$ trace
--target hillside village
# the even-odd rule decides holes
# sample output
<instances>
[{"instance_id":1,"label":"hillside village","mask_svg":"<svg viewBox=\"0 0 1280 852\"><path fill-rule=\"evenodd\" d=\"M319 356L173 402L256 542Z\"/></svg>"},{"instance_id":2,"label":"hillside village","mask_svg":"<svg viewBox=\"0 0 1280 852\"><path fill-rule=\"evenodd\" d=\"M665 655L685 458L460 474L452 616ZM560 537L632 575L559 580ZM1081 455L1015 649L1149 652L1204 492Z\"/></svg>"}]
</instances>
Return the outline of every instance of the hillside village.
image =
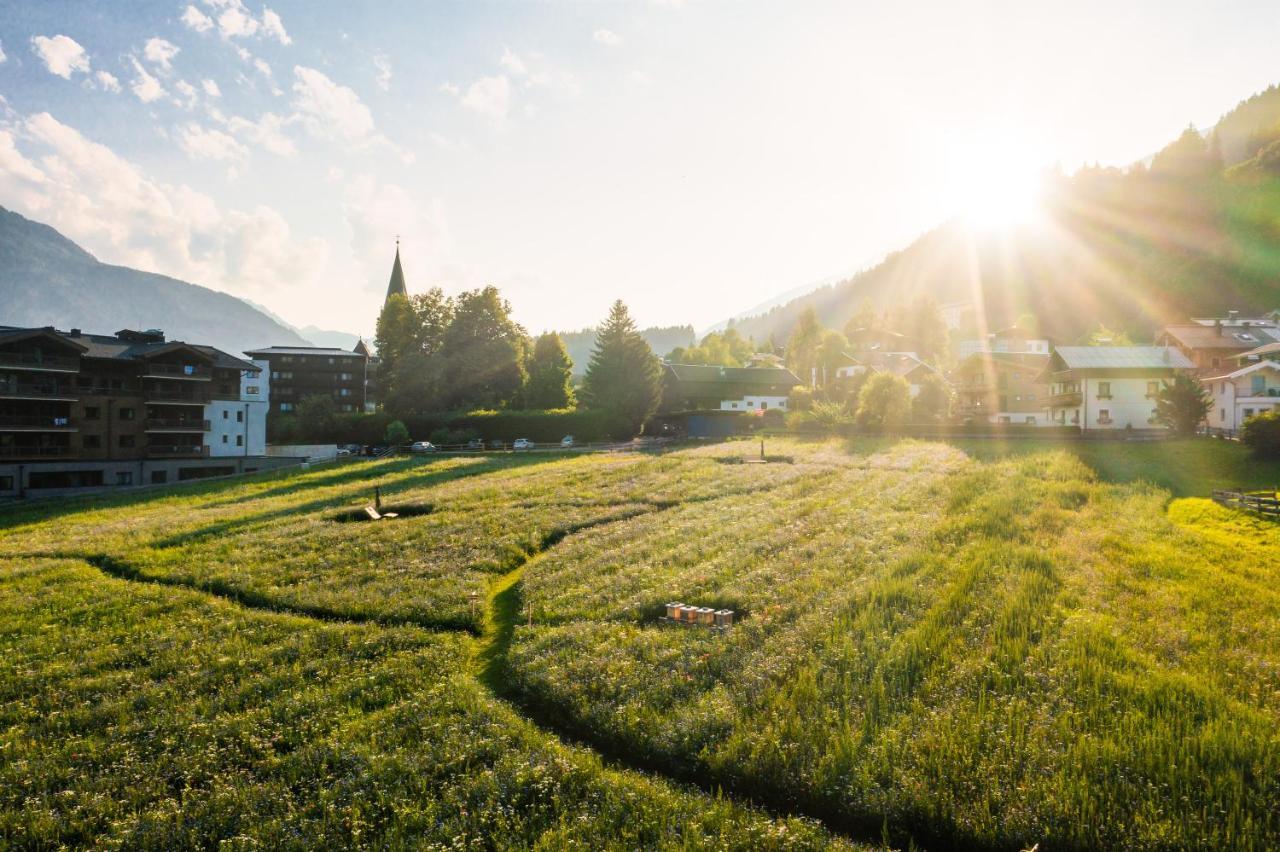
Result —
<instances>
[{"instance_id":1,"label":"hillside village","mask_svg":"<svg viewBox=\"0 0 1280 852\"><path fill-rule=\"evenodd\" d=\"M397 246L381 317L377 350L361 340L353 349L272 344L234 355L204 344L167 340L161 330L93 334L74 329L0 327L0 497L34 496L248 473L346 453L380 453L400 447L502 450L520 438L527 445L626 440L634 437L725 438L765 429L819 432L848 428L878 432L950 429L960 434L1036 435L1158 438L1175 430L1236 439L1249 418L1280 409L1280 310L1249 318L1234 311L1167 325L1147 345L1117 340L1103 327L1082 345L1058 343L1035 333L1036 317L978 336L962 337L927 300L897 313L897 320L926 331L915 335L889 328L890 315L865 311L840 333L824 329L813 315L804 317L785 345L758 347L729 328L659 359L637 333L619 303L584 378L575 388L573 364L556 334L543 335L535 347L506 315L509 309L492 288L459 297L479 304L468 339L448 345L472 347L450 404L459 413L432 416L445 404L411 396L440 392L439 385L407 384L406 367L421 381L419 312L435 308L440 341L432 362L449 357L445 344L462 314L437 291L411 297ZM1161 410L1160 400L1179 386L1190 388L1180 415ZM634 411L607 402L610 395L641 398ZM612 349L633 365L605 374ZM537 435L500 434L527 425ZM475 407L498 410L467 415Z\"/></svg>"}]
</instances>

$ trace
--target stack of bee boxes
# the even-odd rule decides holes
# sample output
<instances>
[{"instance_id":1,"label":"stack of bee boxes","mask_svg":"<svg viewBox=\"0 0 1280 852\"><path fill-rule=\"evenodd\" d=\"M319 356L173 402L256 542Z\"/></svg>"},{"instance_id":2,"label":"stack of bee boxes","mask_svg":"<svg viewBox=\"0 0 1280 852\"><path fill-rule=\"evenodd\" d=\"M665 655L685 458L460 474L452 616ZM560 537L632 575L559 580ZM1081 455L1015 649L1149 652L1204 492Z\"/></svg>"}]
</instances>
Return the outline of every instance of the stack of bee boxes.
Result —
<instances>
[{"instance_id":1,"label":"stack of bee boxes","mask_svg":"<svg viewBox=\"0 0 1280 852\"><path fill-rule=\"evenodd\" d=\"M680 602L671 602L666 604L666 615L665 619L679 624L704 626L727 630L733 623L734 611L726 609L714 610L709 607L698 607L684 604Z\"/></svg>"}]
</instances>

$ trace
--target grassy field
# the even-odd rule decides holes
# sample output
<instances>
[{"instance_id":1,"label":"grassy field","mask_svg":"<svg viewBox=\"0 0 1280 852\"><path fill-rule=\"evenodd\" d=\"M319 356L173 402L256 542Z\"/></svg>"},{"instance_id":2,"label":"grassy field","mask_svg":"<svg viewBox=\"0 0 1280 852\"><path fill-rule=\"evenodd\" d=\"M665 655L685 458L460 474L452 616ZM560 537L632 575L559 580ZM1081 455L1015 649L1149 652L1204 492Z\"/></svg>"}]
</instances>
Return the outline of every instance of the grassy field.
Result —
<instances>
[{"instance_id":1,"label":"grassy field","mask_svg":"<svg viewBox=\"0 0 1280 852\"><path fill-rule=\"evenodd\" d=\"M1202 500L1212 487L1267 484L1278 471L1249 463L1234 443L769 442L770 464L745 464L758 445L721 444L656 455L395 460L174 490L23 507L0 517L0 845L396 846L813 848L862 842L1000 848L1272 848L1280 839L1280 530ZM736 609L742 621L727 633L668 625L659 618L668 600ZM376 487L403 518L377 523L350 519Z\"/></svg>"}]
</instances>

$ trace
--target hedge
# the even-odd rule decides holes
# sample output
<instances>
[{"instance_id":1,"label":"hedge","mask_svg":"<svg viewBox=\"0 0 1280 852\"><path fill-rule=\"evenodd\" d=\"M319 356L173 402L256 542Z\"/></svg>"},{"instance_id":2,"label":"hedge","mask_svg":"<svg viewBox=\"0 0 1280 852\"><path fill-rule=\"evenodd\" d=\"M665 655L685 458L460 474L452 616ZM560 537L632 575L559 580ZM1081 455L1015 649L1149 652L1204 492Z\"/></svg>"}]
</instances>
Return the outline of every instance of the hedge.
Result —
<instances>
[{"instance_id":1,"label":"hedge","mask_svg":"<svg viewBox=\"0 0 1280 852\"><path fill-rule=\"evenodd\" d=\"M500 441L509 442L517 438L527 438L539 443L557 442L569 434L580 442L630 439L632 432L625 421L603 410L561 409L562 410L449 412L438 414L399 417L409 429L411 440L432 440L447 435L450 442L481 438L488 442ZM383 411L369 414L339 415L332 429L320 434L308 430L293 417L278 418L272 425L270 438L273 443L291 443L303 437L310 443L384 445L387 426L394 418Z\"/></svg>"}]
</instances>

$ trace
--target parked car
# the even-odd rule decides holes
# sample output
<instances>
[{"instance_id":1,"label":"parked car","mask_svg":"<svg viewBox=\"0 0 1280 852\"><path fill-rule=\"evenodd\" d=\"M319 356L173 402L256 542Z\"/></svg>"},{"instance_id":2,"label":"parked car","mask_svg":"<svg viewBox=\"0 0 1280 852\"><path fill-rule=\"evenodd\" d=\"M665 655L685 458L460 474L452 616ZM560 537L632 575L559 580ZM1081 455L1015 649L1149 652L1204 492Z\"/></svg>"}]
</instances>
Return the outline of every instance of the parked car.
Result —
<instances>
[{"instance_id":1,"label":"parked car","mask_svg":"<svg viewBox=\"0 0 1280 852\"><path fill-rule=\"evenodd\" d=\"M526 438L517 438L512 445L512 449L517 451L524 450L531 450L535 448L535 443Z\"/></svg>"},{"instance_id":2,"label":"parked car","mask_svg":"<svg viewBox=\"0 0 1280 852\"><path fill-rule=\"evenodd\" d=\"M471 439L466 445L466 450L485 450L485 442L480 439Z\"/></svg>"},{"instance_id":3,"label":"parked car","mask_svg":"<svg viewBox=\"0 0 1280 852\"><path fill-rule=\"evenodd\" d=\"M350 457L353 455L350 450L344 447L339 447L336 453L337 457L341 458L346 457Z\"/></svg>"},{"instance_id":4,"label":"parked car","mask_svg":"<svg viewBox=\"0 0 1280 852\"><path fill-rule=\"evenodd\" d=\"M575 446L575 441L573 435L568 435L563 437L560 443L561 448L571 448Z\"/></svg>"},{"instance_id":5,"label":"parked car","mask_svg":"<svg viewBox=\"0 0 1280 852\"><path fill-rule=\"evenodd\" d=\"M428 441L420 441L418 442L414 442L410 447L410 452L415 453L433 453L437 451L435 445Z\"/></svg>"}]
</instances>

